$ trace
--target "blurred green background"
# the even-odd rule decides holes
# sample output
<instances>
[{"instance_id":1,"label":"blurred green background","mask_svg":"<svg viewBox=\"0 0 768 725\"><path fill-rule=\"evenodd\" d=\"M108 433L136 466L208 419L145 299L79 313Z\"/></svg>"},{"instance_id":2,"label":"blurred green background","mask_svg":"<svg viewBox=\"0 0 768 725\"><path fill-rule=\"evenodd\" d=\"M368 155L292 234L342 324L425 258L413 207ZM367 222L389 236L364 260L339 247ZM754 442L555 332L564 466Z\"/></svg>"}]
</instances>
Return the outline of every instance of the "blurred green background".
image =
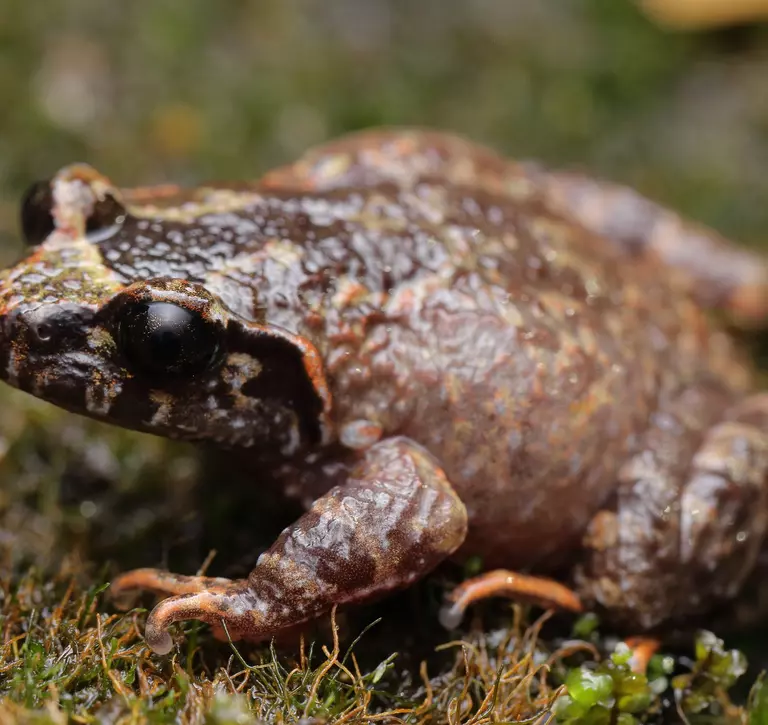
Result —
<instances>
[{"instance_id":1,"label":"blurred green background","mask_svg":"<svg viewBox=\"0 0 768 725\"><path fill-rule=\"evenodd\" d=\"M422 124L459 131L517 157L542 159L555 166L577 166L629 184L745 242L755 245L768 237L768 28L756 26L696 34L666 32L645 19L630 0L169 0L39 0L0 1L0 250L5 256L17 253L17 199L27 184L74 160L89 161L122 186L173 180L189 184L208 179L254 178L271 166L293 159L305 148L348 130L378 124Z\"/></svg>"}]
</instances>

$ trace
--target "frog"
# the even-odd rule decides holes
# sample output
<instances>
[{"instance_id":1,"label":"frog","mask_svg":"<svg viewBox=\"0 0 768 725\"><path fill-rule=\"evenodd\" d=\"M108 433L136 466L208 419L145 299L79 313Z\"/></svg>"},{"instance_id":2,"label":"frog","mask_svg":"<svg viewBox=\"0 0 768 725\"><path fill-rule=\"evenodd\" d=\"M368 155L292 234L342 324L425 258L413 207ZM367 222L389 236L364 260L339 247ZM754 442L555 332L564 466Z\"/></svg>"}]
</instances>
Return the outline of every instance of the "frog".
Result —
<instances>
[{"instance_id":1,"label":"frog","mask_svg":"<svg viewBox=\"0 0 768 725\"><path fill-rule=\"evenodd\" d=\"M632 633L653 632L737 598L765 543L768 512L768 394L760 391L750 360L722 318L760 322L768 309L766 260L620 184L509 157L457 134L429 129L384 128L360 131L312 148L298 160L247 182L120 188L90 165L72 164L30 187L21 202L21 230L30 251L0 275L0 376L6 383L68 410L129 429L244 453L254 463L253 486L277 485L307 500L303 513L278 536L244 579L185 575L149 567L122 573L110 583L116 599L147 590L160 598L146 620L145 641L159 655L172 651L171 625L194 618L210 625L219 638L266 640L335 611L410 587L446 562L480 561L481 570L449 592L439 617L447 627L459 627L467 608L486 598L503 597L576 612L591 608Z\"/></svg>"}]
</instances>

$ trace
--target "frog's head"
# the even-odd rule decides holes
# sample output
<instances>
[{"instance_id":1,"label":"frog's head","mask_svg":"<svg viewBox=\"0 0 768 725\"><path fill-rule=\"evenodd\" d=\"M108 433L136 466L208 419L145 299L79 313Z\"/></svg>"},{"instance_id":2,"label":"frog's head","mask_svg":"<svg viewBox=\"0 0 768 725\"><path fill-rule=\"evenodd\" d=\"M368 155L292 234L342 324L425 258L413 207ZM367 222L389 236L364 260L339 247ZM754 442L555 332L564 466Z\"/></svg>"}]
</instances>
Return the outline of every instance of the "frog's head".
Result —
<instances>
[{"instance_id":1,"label":"frog's head","mask_svg":"<svg viewBox=\"0 0 768 725\"><path fill-rule=\"evenodd\" d=\"M67 409L126 427L175 438L213 441L224 445L264 447L288 453L327 434L328 394L317 350L307 341L259 319L247 318L230 309L200 281L179 276L130 275L109 265L109 245L130 245L130 239L148 224L136 217L107 179L86 166L70 166L61 171L51 182L36 184L22 202L22 231L32 249L30 255L0 275L0 377L10 384Z\"/></svg>"}]
</instances>

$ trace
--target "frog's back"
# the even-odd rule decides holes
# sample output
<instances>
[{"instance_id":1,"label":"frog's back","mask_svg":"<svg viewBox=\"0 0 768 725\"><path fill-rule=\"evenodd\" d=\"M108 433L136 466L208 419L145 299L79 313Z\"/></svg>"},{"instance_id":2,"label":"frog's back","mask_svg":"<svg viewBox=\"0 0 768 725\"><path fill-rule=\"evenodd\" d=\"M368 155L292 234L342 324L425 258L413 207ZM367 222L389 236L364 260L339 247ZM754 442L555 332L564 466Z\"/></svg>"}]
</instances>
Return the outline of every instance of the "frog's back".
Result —
<instances>
[{"instance_id":1,"label":"frog's back","mask_svg":"<svg viewBox=\"0 0 768 725\"><path fill-rule=\"evenodd\" d=\"M620 466L637 450L644 432L665 401L704 379L723 388L723 400L736 399L749 384L749 375L725 335L713 330L672 271L648 259L628 260L614 245L554 210L532 174L452 136L406 135L360 137L360 143L328 147L307 162L267 176L265 184L279 194L292 190L292 203L315 205L314 194L323 193L328 228L309 212L301 254L323 283L306 285L301 314L283 312L285 323L312 338L323 352L334 395L335 418L343 440L364 446L369 435L406 434L436 454L469 509L470 533L465 550L485 554L488 564L528 565L561 552L581 534L593 513L614 493Z\"/></svg>"}]
</instances>

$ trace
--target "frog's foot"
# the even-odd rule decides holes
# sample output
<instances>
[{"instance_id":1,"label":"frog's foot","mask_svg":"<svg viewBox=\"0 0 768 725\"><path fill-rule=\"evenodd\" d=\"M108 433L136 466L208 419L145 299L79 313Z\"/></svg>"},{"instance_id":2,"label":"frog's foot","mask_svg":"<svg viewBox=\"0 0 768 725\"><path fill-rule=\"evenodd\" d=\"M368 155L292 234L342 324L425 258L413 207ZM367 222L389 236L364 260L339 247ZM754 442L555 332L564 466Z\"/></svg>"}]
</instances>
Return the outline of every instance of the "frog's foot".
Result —
<instances>
[{"instance_id":1,"label":"frog's foot","mask_svg":"<svg viewBox=\"0 0 768 725\"><path fill-rule=\"evenodd\" d=\"M448 602L440 612L440 621L447 629L453 629L459 625L467 608L476 602L490 597L503 597L537 604L548 609L558 609L576 612L582 611L582 605L579 598L573 591L554 580L517 573L506 570L495 570L467 580L454 589L448 596Z\"/></svg>"},{"instance_id":2,"label":"frog's foot","mask_svg":"<svg viewBox=\"0 0 768 725\"><path fill-rule=\"evenodd\" d=\"M159 654L166 654L172 647L172 641L167 631L168 626L173 622L194 618L200 619L212 625L217 636L221 638L229 634L234 640L243 636L239 628L244 625L228 615L235 603L246 596L247 584L246 580L181 575L157 569L144 568L128 572L116 578L111 584L110 593L118 608L127 608L136 594L141 591L150 591L159 595L169 597L154 609L148 620L145 636L150 647ZM229 625L225 633L222 623L228 621Z\"/></svg>"},{"instance_id":3,"label":"frog's foot","mask_svg":"<svg viewBox=\"0 0 768 725\"><path fill-rule=\"evenodd\" d=\"M669 620L680 621L735 598L753 568L768 529L768 394L758 394L728 408L729 395L709 380L669 398L642 442L644 448L621 468L616 498L592 520L584 540L584 563L575 570L577 590L586 602L602 605L612 619L637 632L648 632Z\"/></svg>"},{"instance_id":4,"label":"frog's foot","mask_svg":"<svg viewBox=\"0 0 768 725\"><path fill-rule=\"evenodd\" d=\"M708 307L726 310L741 322L762 321L768 316L768 266L764 257L732 244L713 230L687 220L627 187L594 179L575 173L549 172L531 168L553 204L619 247L629 257L652 257L678 272L681 280L700 303Z\"/></svg>"},{"instance_id":5,"label":"frog's foot","mask_svg":"<svg viewBox=\"0 0 768 725\"><path fill-rule=\"evenodd\" d=\"M466 535L467 517L464 506L429 453L406 438L392 438L370 448L342 485L334 488L322 497L263 554L247 579L234 581L199 577L182 577L153 570L130 572L114 582L119 595L137 587L177 595L161 602L150 614L146 628L146 641L157 653L167 653L173 644L167 630L170 624L187 619L199 619L229 633L234 638L267 639L319 616L340 604L363 601L406 586L426 574L461 545Z\"/></svg>"},{"instance_id":6,"label":"frog's foot","mask_svg":"<svg viewBox=\"0 0 768 725\"><path fill-rule=\"evenodd\" d=\"M212 579L205 577L188 577L151 569L140 569L126 574L114 582L118 589L117 596L121 597L131 589L147 589L162 594L177 593L165 599L152 610L146 623L145 638L148 644L157 654L167 654L174 645L167 629L172 623L189 619L198 619L212 625L216 634L220 639L225 632L235 640L249 635L253 627L252 619L246 611L253 604L248 595L248 582L244 580Z\"/></svg>"}]
</instances>

